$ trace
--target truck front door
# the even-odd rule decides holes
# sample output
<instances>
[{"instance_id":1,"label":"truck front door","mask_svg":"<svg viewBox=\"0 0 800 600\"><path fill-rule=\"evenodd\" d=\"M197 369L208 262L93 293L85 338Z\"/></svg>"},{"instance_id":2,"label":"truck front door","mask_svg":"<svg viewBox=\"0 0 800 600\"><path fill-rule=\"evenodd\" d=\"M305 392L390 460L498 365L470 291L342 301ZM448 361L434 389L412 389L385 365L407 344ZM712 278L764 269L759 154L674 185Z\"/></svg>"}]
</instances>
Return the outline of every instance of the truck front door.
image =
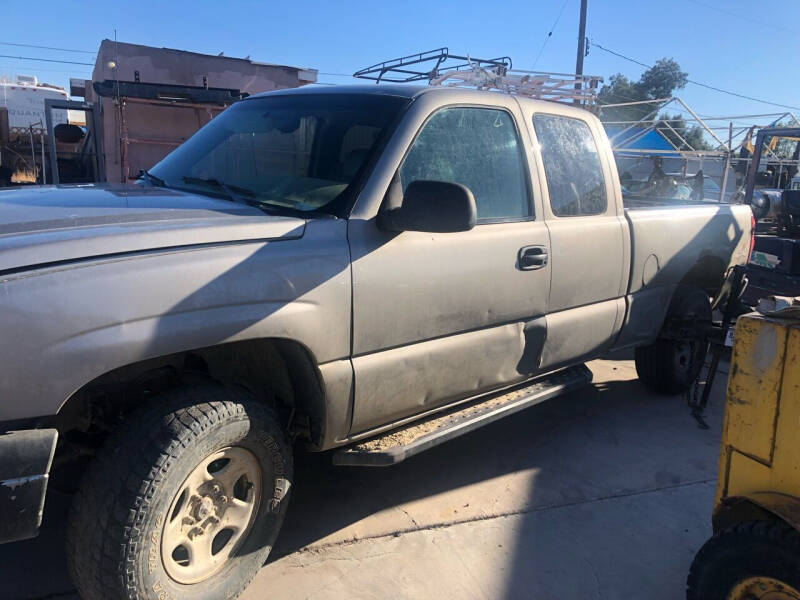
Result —
<instances>
[{"instance_id":1,"label":"truck front door","mask_svg":"<svg viewBox=\"0 0 800 600\"><path fill-rule=\"evenodd\" d=\"M353 284L353 359L355 386L352 432L356 433L530 377L537 370L546 332L544 317L550 285L549 235L532 190L528 160L530 141L525 129L518 126L520 110L512 98L499 97L496 106L466 105L443 105L426 93L410 109L375 171L383 184L372 193L384 195L389 177L398 178L403 190L414 180L438 180L465 184L475 196L479 223L472 230L458 233L384 232L375 225L376 209L366 210L360 219L356 209L349 225ZM542 255L534 266L519 257L530 252ZM485 95L475 95L485 103Z\"/></svg>"}]
</instances>

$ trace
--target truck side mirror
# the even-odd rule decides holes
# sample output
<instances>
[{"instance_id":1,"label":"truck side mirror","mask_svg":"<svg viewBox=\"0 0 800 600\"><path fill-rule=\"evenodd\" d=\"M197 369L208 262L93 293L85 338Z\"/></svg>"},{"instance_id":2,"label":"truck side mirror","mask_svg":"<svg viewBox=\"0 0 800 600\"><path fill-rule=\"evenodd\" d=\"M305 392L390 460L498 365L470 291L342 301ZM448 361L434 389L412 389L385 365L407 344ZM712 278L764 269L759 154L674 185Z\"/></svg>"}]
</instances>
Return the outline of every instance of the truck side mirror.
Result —
<instances>
[{"instance_id":1,"label":"truck side mirror","mask_svg":"<svg viewBox=\"0 0 800 600\"><path fill-rule=\"evenodd\" d=\"M473 194L466 186L450 182L426 180L416 180L409 184L398 205L383 208L378 215L377 224L379 228L388 231L452 232L469 231L475 226L477 219L477 211ZM390 187L388 195L402 193L397 178Z\"/></svg>"}]
</instances>

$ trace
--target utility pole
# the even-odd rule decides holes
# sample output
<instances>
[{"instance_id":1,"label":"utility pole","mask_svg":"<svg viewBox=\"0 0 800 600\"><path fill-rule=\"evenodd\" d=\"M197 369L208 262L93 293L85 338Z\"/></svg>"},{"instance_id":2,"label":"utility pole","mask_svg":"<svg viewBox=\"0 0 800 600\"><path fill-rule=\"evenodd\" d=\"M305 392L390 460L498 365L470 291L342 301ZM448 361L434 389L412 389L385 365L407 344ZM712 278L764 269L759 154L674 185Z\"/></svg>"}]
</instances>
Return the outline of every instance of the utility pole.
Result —
<instances>
[{"instance_id":1,"label":"utility pole","mask_svg":"<svg viewBox=\"0 0 800 600\"><path fill-rule=\"evenodd\" d=\"M576 76L580 78L583 74L583 67L585 52L585 44L586 38L585 34L586 26L587 0L581 0L580 15L577 53L576 66ZM575 90L580 90L582 87L582 82L578 81L575 85ZM574 103L579 105L580 101L576 99Z\"/></svg>"}]
</instances>

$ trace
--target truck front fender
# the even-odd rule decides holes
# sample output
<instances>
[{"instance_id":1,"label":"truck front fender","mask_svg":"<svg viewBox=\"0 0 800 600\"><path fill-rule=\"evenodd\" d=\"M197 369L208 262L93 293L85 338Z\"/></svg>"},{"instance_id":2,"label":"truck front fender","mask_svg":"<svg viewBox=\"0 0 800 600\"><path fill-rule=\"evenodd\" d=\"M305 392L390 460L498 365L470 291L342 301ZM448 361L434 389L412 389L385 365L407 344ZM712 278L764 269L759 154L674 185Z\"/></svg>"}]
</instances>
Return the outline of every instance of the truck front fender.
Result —
<instances>
[{"instance_id":1,"label":"truck front fender","mask_svg":"<svg viewBox=\"0 0 800 600\"><path fill-rule=\"evenodd\" d=\"M349 356L350 328L349 253L345 237L346 222L331 219L309 224L302 239L235 243L107 258L14 274L0 281L0 329L5 333L0 353L0 421L54 415L68 398L95 378L129 364L176 353L249 339L274 338L293 340L307 348L319 364L343 360Z\"/></svg>"}]
</instances>

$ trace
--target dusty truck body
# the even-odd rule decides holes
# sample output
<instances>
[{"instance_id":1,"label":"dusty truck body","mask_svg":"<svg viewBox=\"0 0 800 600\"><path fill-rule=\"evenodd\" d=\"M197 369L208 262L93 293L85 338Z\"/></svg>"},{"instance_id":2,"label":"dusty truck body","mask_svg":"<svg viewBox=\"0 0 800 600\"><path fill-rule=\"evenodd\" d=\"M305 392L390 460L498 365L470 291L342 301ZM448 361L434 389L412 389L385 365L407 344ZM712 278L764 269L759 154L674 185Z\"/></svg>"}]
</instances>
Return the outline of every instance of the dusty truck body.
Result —
<instances>
[{"instance_id":1,"label":"dusty truck body","mask_svg":"<svg viewBox=\"0 0 800 600\"><path fill-rule=\"evenodd\" d=\"M243 100L223 113L145 175L138 185L43 188L0 192L0 329L0 421L3 426L0 498L4 541L36 535L49 472L90 456L75 498L68 534L70 571L84 597L230 597L242 589L268 553L285 512L292 478L291 439L316 451L335 449L341 464L388 464L411 454L408 445L388 449L380 434L445 418L462 431L588 381L581 363L615 349L636 347L639 375L649 386L668 393L685 389L696 374L699 343L662 335L670 320L711 320L710 303L732 265L746 263L752 239L751 211L740 205L667 206L625 210L609 143L597 118L582 109L488 92L410 87L374 86L273 92ZM423 432L417 450L437 441Z\"/></svg>"}]
</instances>

